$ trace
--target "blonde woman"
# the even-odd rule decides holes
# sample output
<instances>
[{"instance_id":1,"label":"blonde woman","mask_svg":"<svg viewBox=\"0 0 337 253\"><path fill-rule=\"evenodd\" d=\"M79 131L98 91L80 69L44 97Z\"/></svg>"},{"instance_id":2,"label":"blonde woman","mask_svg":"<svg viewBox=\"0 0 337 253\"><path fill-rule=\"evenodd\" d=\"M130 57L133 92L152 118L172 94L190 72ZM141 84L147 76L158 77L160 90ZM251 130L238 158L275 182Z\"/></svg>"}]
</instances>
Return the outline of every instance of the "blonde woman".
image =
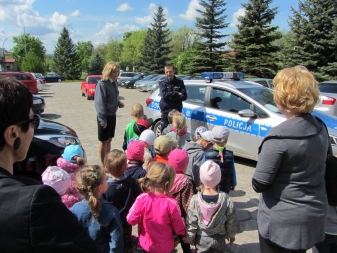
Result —
<instances>
[{"instance_id":1,"label":"blonde woman","mask_svg":"<svg viewBox=\"0 0 337 253\"><path fill-rule=\"evenodd\" d=\"M328 136L322 121L314 117L311 113L319 99L319 91L317 87L317 82L312 74L302 65L281 70L274 79L274 100L282 114L284 114L287 120L270 130L259 148L259 158L252 181L253 187L256 192L261 193L257 218L259 231L260 247L262 253L276 252L289 253L304 253L316 243L324 240L324 232L328 205L325 187L325 163L328 147Z\"/></svg>"},{"instance_id":2,"label":"blonde woman","mask_svg":"<svg viewBox=\"0 0 337 253\"><path fill-rule=\"evenodd\" d=\"M105 65L102 74L102 79L97 83L95 95L95 106L97 114L98 138L100 142L99 147L99 156L103 165L105 155L110 151L112 138L114 137L116 124L116 114L118 108L124 108L124 104L119 100L119 96L118 85L116 80L119 75L120 66L116 62L111 61Z\"/></svg>"}]
</instances>

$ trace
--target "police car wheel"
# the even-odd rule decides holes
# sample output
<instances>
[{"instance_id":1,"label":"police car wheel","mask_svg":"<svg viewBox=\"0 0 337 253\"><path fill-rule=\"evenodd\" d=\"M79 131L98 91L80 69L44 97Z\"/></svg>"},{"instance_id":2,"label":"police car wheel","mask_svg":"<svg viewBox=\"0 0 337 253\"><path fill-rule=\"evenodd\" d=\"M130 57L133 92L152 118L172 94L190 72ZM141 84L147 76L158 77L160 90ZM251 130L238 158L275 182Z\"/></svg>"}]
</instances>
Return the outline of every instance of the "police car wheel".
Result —
<instances>
[{"instance_id":1,"label":"police car wheel","mask_svg":"<svg viewBox=\"0 0 337 253\"><path fill-rule=\"evenodd\" d=\"M153 130L156 135L156 137L160 136L161 134L161 122L160 120L156 122L153 128Z\"/></svg>"}]
</instances>

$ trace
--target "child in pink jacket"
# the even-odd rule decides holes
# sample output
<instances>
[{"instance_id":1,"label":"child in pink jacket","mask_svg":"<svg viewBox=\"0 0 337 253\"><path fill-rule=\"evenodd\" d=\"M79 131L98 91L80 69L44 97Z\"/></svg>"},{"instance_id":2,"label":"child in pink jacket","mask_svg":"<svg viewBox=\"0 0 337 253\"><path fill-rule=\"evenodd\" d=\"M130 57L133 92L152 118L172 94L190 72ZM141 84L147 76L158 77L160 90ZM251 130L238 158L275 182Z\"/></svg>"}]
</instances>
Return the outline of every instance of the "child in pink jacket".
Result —
<instances>
[{"instance_id":1,"label":"child in pink jacket","mask_svg":"<svg viewBox=\"0 0 337 253\"><path fill-rule=\"evenodd\" d=\"M64 152L61 157L57 159L57 166L61 168L67 172L70 176L71 181L70 186L68 190L65 194L61 196L62 201L69 209L76 203L82 200L83 198L75 188L75 180L76 174L82 167L85 163L83 150L81 146L72 144L67 146L64 150Z\"/></svg>"},{"instance_id":2,"label":"child in pink jacket","mask_svg":"<svg viewBox=\"0 0 337 253\"><path fill-rule=\"evenodd\" d=\"M182 217L176 200L168 195L175 179L175 172L171 165L160 162L153 162L150 166L146 177L139 179L139 183L144 193L138 196L135 202L129 211L127 218L128 223L132 225L138 225L140 235L139 236L139 243L145 252L154 253L170 253L174 248L174 238L172 232L172 228L176 234L184 236L186 233L185 223Z\"/></svg>"}]
</instances>

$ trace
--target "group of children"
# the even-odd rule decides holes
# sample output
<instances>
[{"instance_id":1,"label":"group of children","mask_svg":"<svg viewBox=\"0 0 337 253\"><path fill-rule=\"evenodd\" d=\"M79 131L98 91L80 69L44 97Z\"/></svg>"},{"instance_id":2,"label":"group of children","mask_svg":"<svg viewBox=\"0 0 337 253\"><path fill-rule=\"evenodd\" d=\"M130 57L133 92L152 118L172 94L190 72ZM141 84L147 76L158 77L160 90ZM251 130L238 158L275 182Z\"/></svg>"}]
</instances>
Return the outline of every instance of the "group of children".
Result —
<instances>
[{"instance_id":1,"label":"group of children","mask_svg":"<svg viewBox=\"0 0 337 253\"><path fill-rule=\"evenodd\" d=\"M126 126L123 150L114 149L105 156L103 167L84 165L83 149L77 145L70 145L65 148L64 153L57 161L57 166L48 167L42 175L43 184L51 185L61 196L63 203L72 211L79 221L87 230L92 239L99 245L103 252L131 252L133 243L138 239L139 249L145 252L171 252L180 240L183 252L193 252L189 244L194 244L197 252L225 252L226 238L232 244L235 240L236 215L232 200L227 194L236 187L236 176L233 153L225 149L229 134L227 127L215 127L210 131L203 127L197 128L194 134L194 141L190 140L185 117L181 112L173 111L168 115L170 124L158 138L149 126L141 104L135 104L131 110L132 122ZM132 235L133 225L138 225L138 235Z\"/></svg>"}]
</instances>

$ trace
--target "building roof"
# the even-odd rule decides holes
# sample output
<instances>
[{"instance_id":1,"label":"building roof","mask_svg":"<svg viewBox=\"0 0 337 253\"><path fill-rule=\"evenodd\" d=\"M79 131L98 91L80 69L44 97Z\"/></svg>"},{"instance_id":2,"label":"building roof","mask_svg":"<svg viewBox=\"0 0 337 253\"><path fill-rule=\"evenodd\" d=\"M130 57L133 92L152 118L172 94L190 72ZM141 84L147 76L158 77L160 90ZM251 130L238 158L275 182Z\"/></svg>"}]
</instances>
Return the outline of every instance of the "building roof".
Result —
<instances>
[{"instance_id":1,"label":"building roof","mask_svg":"<svg viewBox=\"0 0 337 253\"><path fill-rule=\"evenodd\" d=\"M7 63L14 63L15 61L15 59L5 59L4 62Z\"/></svg>"}]
</instances>

